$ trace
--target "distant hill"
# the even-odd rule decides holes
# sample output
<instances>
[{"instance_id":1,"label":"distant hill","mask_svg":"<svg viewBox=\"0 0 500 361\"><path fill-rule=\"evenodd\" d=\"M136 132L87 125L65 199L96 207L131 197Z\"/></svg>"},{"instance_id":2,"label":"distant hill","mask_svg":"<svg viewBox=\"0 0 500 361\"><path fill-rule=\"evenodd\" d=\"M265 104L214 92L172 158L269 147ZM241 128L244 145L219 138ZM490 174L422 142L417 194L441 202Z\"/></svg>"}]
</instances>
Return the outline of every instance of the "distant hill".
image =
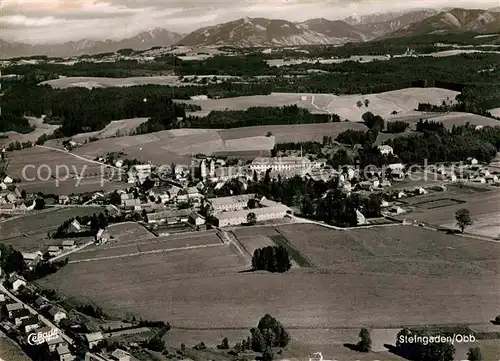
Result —
<instances>
[{"instance_id":1,"label":"distant hill","mask_svg":"<svg viewBox=\"0 0 500 361\"><path fill-rule=\"evenodd\" d=\"M223 45L241 47L266 46L339 45L349 42L361 42L377 39L433 34L474 32L479 34L500 32L500 7L488 10L454 8L441 11L431 9L423 9L350 17L343 20L330 20L323 18L312 19L302 22L295 22L279 19L253 18L247 17L224 23L198 29L184 36L164 29L157 28L120 41L106 40L98 41L86 39L62 44L32 45L0 40L0 57L4 58L43 55L54 57L65 57L113 52L125 48L131 48L135 50L145 50L155 46L167 47L175 44L190 46L216 46Z\"/></svg>"},{"instance_id":2,"label":"distant hill","mask_svg":"<svg viewBox=\"0 0 500 361\"><path fill-rule=\"evenodd\" d=\"M200 45L208 46L213 45L254 46L283 46L325 44L340 44L349 41L362 41L365 36L350 25L342 21L332 21L324 19L315 19L300 23L295 23L285 20L248 17L225 23L206 27L194 31L181 40L180 44L189 46Z\"/></svg>"},{"instance_id":3,"label":"distant hill","mask_svg":"<svg viewBox=\"0 0 500 361\"><path fill-rule=\"evenodd\" d=\"M0 39L0 57L4 59L8 58L39 55L44 55L52 57L65 57L78 56L86 54L91 55L110 52L115 52L120 49L129 48L136 50L145 50L155 46L171 46L181 39L183 35L163 29L157 28L150 31L143 32L133 37L124 39L119 41L107 40L99 41L84 39L77 41L58 44L47 44L33 45L16 42L8 42Z\"/></svg>"},{"instance_id":4,"label":"distant hill","mask_svg":"<svg viewBox=\"0 0 500 361\"><path fill-rule=\"evenodd\" d=\"M386 20L382 21L373 21L361 22L355 25L359 29L365 33L370 33L377 37L385 35L393 32L403 27L426 19L439 13L439 11L432 9L426 9L424 10L420 10L405 12Z\"/></svg>"},{"instance_id":5,"label":"distant hill","mask_svg":"<svg viewBox=\"0 0 500 361\"><path fill-rule=\"evenodd\" d=\"M467 32L486 33L500 32L500 13L486 10L474 9L464 9L457 8L445 11L425 19L402 27L391 33L390 36L406 36L432 34L457 33Z\"/></svg>"}]
</instances>

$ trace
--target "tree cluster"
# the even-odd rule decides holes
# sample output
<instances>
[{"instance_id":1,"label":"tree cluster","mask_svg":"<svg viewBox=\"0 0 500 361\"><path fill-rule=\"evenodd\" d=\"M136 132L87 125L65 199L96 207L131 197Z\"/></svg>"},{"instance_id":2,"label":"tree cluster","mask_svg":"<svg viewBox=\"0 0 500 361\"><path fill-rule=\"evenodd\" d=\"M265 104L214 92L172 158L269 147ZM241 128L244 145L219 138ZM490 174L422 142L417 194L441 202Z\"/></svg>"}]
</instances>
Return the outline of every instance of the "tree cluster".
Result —
<instances>
[{"instance_id":1,"label":"tree cluster","mask_svg":"<svg viewBox=\"0 0 500 361\"><path fill-rule=\"evenodd\" d=\"M257 327L250 330L251 333L250 344L251 349L256 352L263 352L274 347L286 347L290 340L290 336L281 323L269 314L267 314L260 319Z\"/></svg>"},{"instance_id":2,"label":"tree cluster","mask_svg":"<svg viewBox=\"0 0 500 361\"><path fill-rule=\"evenodd\" d=\"M465 126L455 127L449 131L436 125L436 131L426 131L422 134L405 137L398 137L387 141L387 144L391 146L402 162L412 164L422 164L426 158L429 163L434 163L446 161L463 161L469 157L475 158L479 161L489 163L495 156L500 147L500 127L486 127L478 131L472 126L466 124Z\"/></svg>"},{"instance_id":3,"label":"tree cluster","mask_svg":"<svg viewBox=\"0 0 500 361\"><path fill-rule=\"evenodd\" d=\"M406 131L409 127L410 126L409 123L402 121L395 121L391 122L388 122L386 126L387 133L395 134L398 133L402 133Z\"/></svg>"},{"instance_id":4,"label":"tree cluster","mask_svg":"<svg viewBox=\"0 0 500 361\"><path fill-rule=\"evenodd\" d=\"M291 267L291 263L290 258L288 252L284 247L278 246L268 246L263 248L259 248L254 251L252 259L252 269L255 270L265 270L265 271L282 273L288 271Z\"/></svg>"},{"instance_id":5,"label":"tree cluster","mask_svg":"<svg viewBox=\"0 0 500 361\"><path fill-rule=\"evenodd\" d=\"M430 342L426 344L422 342L401 342L406 337L432 337L432 335L424 331L405 328L398 333L396 343L397 353L403 357L410 360L433 361L453 361L454 357L455 349L453 345L449 343L440 343Z\"/></svg>"}]
</instances>

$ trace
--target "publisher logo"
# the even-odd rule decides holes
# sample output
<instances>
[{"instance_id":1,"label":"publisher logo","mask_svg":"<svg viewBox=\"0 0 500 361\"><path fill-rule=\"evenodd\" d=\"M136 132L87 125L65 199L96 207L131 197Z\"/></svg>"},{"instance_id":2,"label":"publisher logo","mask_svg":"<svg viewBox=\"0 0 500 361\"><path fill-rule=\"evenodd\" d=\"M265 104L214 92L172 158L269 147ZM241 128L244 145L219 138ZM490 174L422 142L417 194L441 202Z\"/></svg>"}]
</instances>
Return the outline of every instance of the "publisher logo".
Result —
<instances>
[{"instance_id":1,"label":"publisher logo","mask_svg":"<svg viewBox=\"0 0 500 361\"><path fill-rule=\"evenodd\" d=\"M29 345L35 346L36 345L40 345L48 341L53 340L59 337L59 333L57 329L52 329L51 331L45 332L32 333L28 335L27 341Z\"/></svg>"}]
</instances>

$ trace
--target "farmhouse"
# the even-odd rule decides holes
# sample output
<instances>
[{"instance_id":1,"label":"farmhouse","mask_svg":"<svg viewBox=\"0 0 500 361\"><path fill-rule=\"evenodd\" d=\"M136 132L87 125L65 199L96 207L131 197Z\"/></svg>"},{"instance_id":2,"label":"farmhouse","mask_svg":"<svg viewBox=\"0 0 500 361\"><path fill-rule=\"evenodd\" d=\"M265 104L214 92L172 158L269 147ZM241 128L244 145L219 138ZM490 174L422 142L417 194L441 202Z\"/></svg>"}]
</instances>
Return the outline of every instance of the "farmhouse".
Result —
<instances>
[{"instance_id":1,"label":"farmhouse","mask_svg":"<svg viewBox=\"0 0 500 361\"><path fill-rule=\"evenodd\" d=\"M110 237L109 232L103 229L99 229L95 237L95 242L99 244L102 244L107 243Z\"/></svg>"},{"instance_id":2,"label":"farmhouse","mask_svg":"<svg viewBox=\"0 0 500 361\"><path fill-rule=\"evenodd\" d=\"M28 267L34 265L36 265L41 259L43 255L39 250L38 252L28 253L24 252L22 253L23 259L26 264Z\"/></svg>"},{"instance_id":3,"label":"farmhouse","mask_svg":"<svg viewBox=\"0 0 500 361\"><path fill-rule=\"evenodd\" d=\"M381 155L386 155L393 154L393 148L387 145L381 145L377 147Z\"/></svg>"},{"instance_id":4,"label":"farmhouse","mask_svg":"<svg viewBox=\"0 0 500 361\"><path fill-rule=\"evenodd\" d=\"M136 209L136 207L140 207L141 206L141 202L140 199L136 198L137 199L127 199L123 201L123 206L128 209Z\"/></svg>"},{"instance_id":5,"label":"farmhouse","mask_svg":"<svg viewBox=\"0 0 500 361\"><path fill-rule=\"evenodd\" d=\"M183 222L187 222L189 218L191 211L190 209L183 209L179 210L169 210L153 213L147 214L148 223L162 223L166 222L169 224L173 224Z\"/></svg>"},{"instance_id":6,"label":"farmhouse","mask_svg":"<svg viewBox=\"0 0 500 361\"><path fill-rule=\"evenodd\" d=\"M81 231L82 229L82 227L80 223L76 219L72 221L68 227L68 232L71 233L77 233Z\"/></svg>"},{"instance_id":7,"label":"farmhouse","mask_svg":"<svg viewBox=\"0 0 500 361\"><path fill-rule=\"evenodd\" d=\"M52 352L56 351L56 349L60 346L65 344L65 341L59 336L56 338L47 340L46 342L49 348L49 351ZM48 332L52 329L48 328L44 328L44 329L37 331L40 332Z\"/></svg>"},{"instance_id":8,"label":"farmhouse","mask_svg":"<svg viewBox=\"0 0 500 361\"><path fill-rule=\"evenodd\" d=\"M65 195L60 195L58 198L58 203L62 205L70 203L69 202L69 197Z\"/></svg>"},{"instance_id":9,"label":"farmhouse","mask_svg":"<svg viewBox=\"0 0 500 361\"><path fill-rule=\"evenodd\" d=\"M191 212L189 216L189 221L196 226L200 226L205 224L205 218L197 213L198 212Z\"/></svg>"},{"instance_id":10,"label":"farmhouse","mask_svg":"<svg viewBox=\"0 0 500 361\"><path fill-rule=\"evenodd\" d=\"M15 291L19 290L19 288L24 287L26 287L27 282L26 281L22 276L16 275L11 275L13 276L9 277L8 282L11 286L11 288L14 292Z\"/></svg>"},{"instance_id":11,"label":"farmhouse","mask_svg":"<svg viewBox=\"0 0 500 361\"><path fill-rule=\"evenodd\" d=\"M91 333L85 334L85 336L89 349L91 349L96 346L99 342L103 340L103 336L101 332L94 332L96 333Z\"/></svg>"},{"instance_id":12,"label":"farmhouse","mask_svg":"<svg viewBox=\"0 0 500 361\"><path fill-rule=\"evenodd\" d=\"M114 205L110 204L106 206L105 210L108 214L109 216L113 217L117 217L121 215L121 211Z\"/></svg>"},{"instance_id":13,"label":"farmhouse","mask_svg":"<svg viewBox=\"0 0 500 361\"><path fill-rule=\"evenodd\" d=\"M208 199L208 202L212 205L214 212L225 211L231 211L240 210L247 207L249 200L255 198L255 194L243 194L245 195L233 196L226 197L212 198Z\"/></svg>"},{"instance_id":14,"label":"farmhouse","mask_svg":"<svg viewBox=\"0 0 500 361\"><path fill-rule=\"evenodd\" d=\"M468 157L466 160L466 163L470 165L476 165L478 164L478 160L477 159L472 157Z\"/></svg>"},{"instance_id":15,"label":"farmhouse","mask_svg":"<svg viewBox=\"0 0 500 361\"><path fill-rule=\"evenodd\" d=\"M75 241L73 240L66 240L62 242L62 247L64 251L68 251L74 249L74 248L76 245Z\"/></svg>"},{"instance_id":16,"label":"farmhouse","mask_svg":"<svg viewBox=\"0 0 500 361\"><path fill-rule=\"evenodd\" d=\"M48 312L52 318L55 323L59 323L61 320L66 318L67 317L66 313L54 306L48 310Z\"/></svg>"},{"instance_id":17,"label":"farmhouse","mask_svg":"<svg viewBox=\"0 0 500 361\"><path fill-rule=\"evenodd\" d=\"M134 170L133 172L135 176L141 184L151 175L152 169L151 165L149 164L144 164L142 165L135 165L133 169Z\"/></svg>"},{"instance_id":18,"label":"farmhouse","mask_svg":"<svg viewBox=\"0 0 500 361\"><path fill-rule=\"evenodd\" d=\"M278 206L268 207L251 209L247 210L238 210L234 211L222 212L215 214L214 216L217 220L218 226L221 227L235 225L239 225L247 223L247 218L250 213L254 213L258 222L263 221L275 219L279 219L284 217L290 209L284 205L280 205Z\"/></svg>"},{"instance_id":19,"label":"farmhouse","mask_svg":"<svg viewBox=\"0 0 500 361\"><path fill-rule=\"evenodd\" d=\"M23 304L19 303L12 303L6 305L6 309L8 314L8 317L11 318L13 317L13 312L17 310L23 309L24 308Z\"/></svg>"},{"instance_id":20,"label":"farmhouse","mask_svg":"<svg viewBox=\"0 0 500 361\"><path fill-rule=\"evenodd\" d=\"M48 253L50 257L54 257L58 255L61 251L61 250L59 246L49 246L48 249Z\"/></svg>"},{"instance_id":21,"label":"farmhouse","mask_svg":"<svg viewBox=\"0 0 500 361\"><path fill-rule=\"evenodd\" d=\"M254 159L250 165L250 170L258 172L265 172L269 169L276 172L287 171L294 169L300 169L298 170L308 171L312 168L311 161L304 157L259 157Z\"/></svg>"},{"instance_id":22,"label":"farmhouse","mask_svg":"<svg viewBox=\"0 0 500 361\"><path fill-rule=\"evenodd\" d=\"M31 315L31 314L28 309L23 308L23 309L14 310L11 314L12 314L11 319L15 322L13 323L17 326L21 324L23 320L28 319Z\"/></svg>"},{"instance_id":23,"label":"farmhouse","mask_svg":"<svg viewBox=\"0 0 500 361\"><path fill-rule=\"evenodd\" d=\"M118 361L130 361L131 355L127 352L121 349L115 349L111 354L112 359Z\"/></svg>"},{"instance_id":24,"label":"farmhouse","mask_svg":"<svg viewBox=\"0 0 500 361\"><path fill-rule=\"evenodd\" d=\"M40 327L39 323L38 316L34 315L30 317L26 319L25 319L21 322L20 327L25 333L28 333Z\"/></svg>"},{"instance_id":25,"label":"farmhouse","mask_svg":"<svg viewBox=\"0 0 500 361\"><path fill-rule=\"evenodd\" d=\"M59 361L71 361L75 359L75 358L71 353L67 345L61 345L57 347L56 351L59 358Z\"/></svg>"}]
</instances>

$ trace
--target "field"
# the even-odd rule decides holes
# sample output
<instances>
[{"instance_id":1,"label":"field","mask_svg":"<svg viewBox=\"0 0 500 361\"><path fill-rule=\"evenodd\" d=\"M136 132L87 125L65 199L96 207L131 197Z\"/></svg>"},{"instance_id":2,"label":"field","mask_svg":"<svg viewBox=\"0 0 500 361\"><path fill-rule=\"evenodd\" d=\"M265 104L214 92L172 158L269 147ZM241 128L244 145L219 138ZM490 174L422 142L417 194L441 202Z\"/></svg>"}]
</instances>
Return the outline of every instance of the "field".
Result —
<instances>
[{"instance_id":1,"label":"field","mask_svg":"<svg viewBox=\"0 0 500 361\"><path fill-rule=\"evenodd\" d=\"M46 194L67 194L89 192L100 190L109 190L123 188L125 184L113 183L107 181L112 178L113 172L109 167L102 166L91 161L92 158L79 157L69 153L37 146L13 152L8 152L9 160L9 165L7 172L10 176L21 179L20 188L30 192L42 192Z\"/></svg>"},{"instance_id":2,"label":"field","mask_svg":"<svg viewBox=\"0 0 500 361\"><path fill-rule=\"evenodd\" d=\"M409 123L412 128L415 128L416 123L421 119L443 123L446 128L450 129L454 126L464 125L468 122L472 125L495 126L500 126L500 121L490 118L474 114L468 113L452 112L444 114L413 111L413 112L398 114L387 117L387 122L398 121L404 121Z\"/></svg>"},{"instance_id":3,"label":"field","mask_svg":"<svg viewBox=\"0 0 500 361\"><path fill-rule=\"evenodd\" d=\"M142 237L138 238L132 237L115 239L108 243L100 246L94 245L85 249L70 255L70 262L75 263L85 261L87 262L97 260L121 258L127 258L143 254L151 254L165 252L174 252L180 250L188 250L209 247L222 246L223 244L220 238L213 232L203 232L195 236L191 235L188 236L182 235L155 237L151 234L147 234L141 231ZM134 231L137 234L139 230Z\"/></svg>"},{"instance_id":4,"label":"field","mask_svg":"<svg viewBox=\"0 0 500 361\"><path fill-rule=\"evenodd\" d=\"M104 139L86 144L73 150L74 154L90 159L112 152L124 151L127 158L135 158L145 161L149 161L158 165L175 163L180 164L190 164L192 155L199 153L210 155L215 154L229 156L238 156L247 154L251 159L257 156L266 154L278 143L288 142L321 141L324 135L335 137L340 133L348 129L365 130L366 126L360 123L339 122L332 123L293 125L260 126L221 130L201 129L190 129L168 130L150 134ZM272 133L271 137L266 137L268 132Z\"/></svg>"},{"instance_id":5,"label":"field","mask_svg":"<svg viewBox=\"0 0 500 361\"><path fill-rule=\"evenodd\" d=\"M492 115L498 117L500 117L500 108L494 108L496 109L491 109L489 110Z\"/></svg>"},{"instance_id":6,"label":"field","mask_svg":"<svg viewBox=\"0 0 500 361\"><path fill-rule=\"evenodd\" d=\"M418 103L429 103L439 105L444 101L453 102L458 92L437 88L407 88L399 90L375 94L357 95L310 94L286 93L273 93L269 95L246 96L226 99L191 100L186 103L201 105L203 114L213 110L245 110L251 107L276 107L288 105L297 105L308 110L313 113L319 113L323 114L336 113L343 119L357 122L362 121L361 117L365 112L370 111L385 118L390 115L393 111L402 112L412 111L418 107ZM369 100L369 106L358 107L356 103L365 99Z\"/></svg>"},{"instance_id":7,"label":"field","mask_svg":"<svg viewBox=\"0 0 500 361\"><path fill-rule=\"evenodd\" d=\"M20 133L12 131L6 132L1 134L8 136L8 138L0 141L7 144L11 142L18 141L22 143L29 141L33 143L43 134L51 134L60 126L56 125L44 124L42 119L38 118L30 117L26 117L28 120L30 125L35 127L35 130L29 133L25 134Z\"/></svg>"},{"instance_id":8,"label":"field","mask_svg":"<svg viewBox=\"0 0 500 361\"><path fill-rule=\"evenodd\" d=\"M430 209L427 208L419 209L419 207L413 212L403 217L406 218L429 223L433 225L456 229L455 212L461 208L466 208L470 210L474 224L466 228L467 233L496 238L500 237L500 225L497 220L500 215L500 192L497 190L482 192L472 192L468 194L461 194L453 195L453 198L465 202L445 207ZM415 202L417 198L422 202L429 198L427 196L420 196L411 199ZM447 193L440 193L441 198L452 196ZM463 191L467 192L467 188Z\"/></svg>"},{"instance_id":9,"label":"field","mask_svg":"<svg viewBox=\"0 0 500 361\"><path fill-rule=\"evenodd\" d=\"M77 135L71 137L74 141L78 142L82 142L92 137L95 138L102 139L114 137L126 136L137 127L143 123L147 121L147 118L134 118L130 119L117 120L113 121L109 124L103 129L99 131L87 133L81 133ZM46 145L49 145L48 141Z\"/></svg>"},{"instance_id":10,"label":"field","mask_svg":"<svg viewBox=\"0 0 500 361\"><path fill-rule=\"evenodd\" d=\"M63 89L73 87L98 88L117 87L126 87L150 84L159 85L179 86L190 85L197 85L194 83L181 83L178 76L154 76L152 77L140 77L118 78L92 77L61 77L57 79L42 82L41 85L47 84L54 88Z\"/></svg>"},{"instance_id":11,"label":"field","mask_svg":"<svg viewBox=\"0 0 500 361\"><path fill-rule=\"evenodd\" d=\"M323 136L329 135L334 138L340 133L348 129L359 130L367 130L366 126L360 123L340 122L335 123L324 123L312 124L290 125L275 125L248 127L222 130L219 131L220 136L226 141L240 138L244 136L250 137L264 135L271 132L275 139L276 143L296 142L317 141L322 141Z\"/></svg>"},{"instance_id":12,"label":"field","mask_svg":"<svg viewBox=\"0 0 500 361\"><path fill-rule=\"evenodd\" d=\"M123 316L128 312L147 319L161 319L171 323L173 340L193 343L195 334L202 341L208 342L221 336L222 332L234 342L246 331L255 325L264 313L271 313L289 328L295 341L329 346L337 336L339 344L332 352L347 352L340 343L357 341L355 336L334 334L341 329L358 329L362 326L383 327L397 327L402 325L449 324L467 323L484 324L497 314L500 244L454 236L410 226L389 226L351 231L335 231L307 223L276 227L282 235L314 264L312 268L295 268L284 274L271 274L264 272L238 272L245 269L245 260L232 245L222 244L218 246L154 253L69 264L57 273L39 281L42 286L58 289L64 296L81 297L83 288L86 296L112 315ZM252 227L235 232L247 247L261 247L265 236L277 233L273 227ZM202 242L201 237L185 235L185 239L174 238L147 246L154 250L164 246ZM109 247L101 252L118 252L118 248ZM128 252L128 247L137 245L126 243L121 252Z\"/></svg>"},{"instance_id":13,"label":"field","mask_svg":"<svg viewBox=\"0 0 500 361\"><path fill-rule=\"evenodd\" d=\"M47 239L47 233L55 230L60 224L69 219L78 216L91 215L102 211L103 207L67 207L65 208L54 208L45 210L31 214L14 218L0 222L0 242L8 245L12 245L17 249L21 251L29 251L40 250L45 246L56 244L60 244L61 240Z\"/></svg>"},{"instance_id":14,"label":"field","mask_svg":"<svg viewBox=\"0 0 500 361\"><path fill-rule=\"evenodd\" d=\"M481 276L494 277L500 273L500 244L485 241L462 238L420 228L408 226L387 226L369 229L363 229L348 231L327 231L320 229L313 225L297 225L278 228L294 247L308 258L316 267L327 268L340 272L353 273L376 273L425 277ZM335 248L335 257L329 252L330 248ZM328 232L331 238L325 237Z\"/></svg>"},{"instance_id":15,"label":"field","mask_svg":"<svg viewBox=\"0 0 500 361\"><path fill-rule=\"evenodd\" d=\"M139 224L134 222L128 222L126 223L112 224L107 229L109 234L112 239L108 242L109 244L116 243L124 244L125 243L137 241L141 239L151 238L153 235L146 228Z\"/></svg>"},{"instance_id":16,"label":"field","mask_svg":"<svg viewBox=\"0 0 500 361\"><path fill-rule=\"evenodd\" d=\"M2 333L0 333L0 361L29 361L31 360L22 350L16 343Z\"/></svg>"}]
</instances>

